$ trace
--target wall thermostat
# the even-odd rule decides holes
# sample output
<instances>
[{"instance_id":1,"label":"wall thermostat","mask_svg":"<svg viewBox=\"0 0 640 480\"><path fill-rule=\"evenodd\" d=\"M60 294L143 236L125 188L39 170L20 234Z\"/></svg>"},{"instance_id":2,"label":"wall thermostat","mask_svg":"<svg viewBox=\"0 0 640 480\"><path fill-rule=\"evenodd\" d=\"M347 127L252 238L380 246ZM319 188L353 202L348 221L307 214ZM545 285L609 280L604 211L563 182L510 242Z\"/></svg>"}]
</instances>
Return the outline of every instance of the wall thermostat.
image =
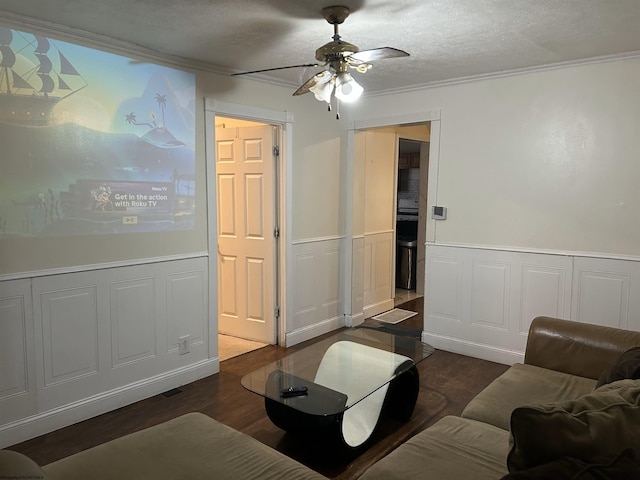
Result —
<instances>
[{"instance_id":1,"label":"wall thermostat","mask_svg":"<svg viewBox=\"0 0 640 480\"><path fill-rule=\"evenodd\" d=\"M432 218L438 220L445 220L447 215L447 208L442 206L433 206L432 209Z\"/></svg>"}]
</instances>

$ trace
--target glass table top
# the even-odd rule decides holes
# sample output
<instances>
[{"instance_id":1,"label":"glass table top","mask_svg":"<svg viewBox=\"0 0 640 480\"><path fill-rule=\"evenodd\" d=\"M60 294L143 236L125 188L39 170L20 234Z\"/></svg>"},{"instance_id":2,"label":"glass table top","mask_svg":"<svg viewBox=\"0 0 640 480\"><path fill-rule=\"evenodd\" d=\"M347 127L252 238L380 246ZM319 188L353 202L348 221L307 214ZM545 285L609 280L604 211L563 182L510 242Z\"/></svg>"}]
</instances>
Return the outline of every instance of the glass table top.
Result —
<instances>
[{"instance_id":1,"label":"glass table top","mask_svg":"<svg viewBox=\"0 0 640 480\"><path fill-rule=\"evenodd\" d=\"M386 385L392 380L432 354L434 348L410 336L397 335L374 329L360 327L347 329L257 369L241 378L241 384L250 391L303 412L315 415L333 415L343 412ZM304 389L300 395L291 396L290 390Z\"/></svg>"}]
</instances>

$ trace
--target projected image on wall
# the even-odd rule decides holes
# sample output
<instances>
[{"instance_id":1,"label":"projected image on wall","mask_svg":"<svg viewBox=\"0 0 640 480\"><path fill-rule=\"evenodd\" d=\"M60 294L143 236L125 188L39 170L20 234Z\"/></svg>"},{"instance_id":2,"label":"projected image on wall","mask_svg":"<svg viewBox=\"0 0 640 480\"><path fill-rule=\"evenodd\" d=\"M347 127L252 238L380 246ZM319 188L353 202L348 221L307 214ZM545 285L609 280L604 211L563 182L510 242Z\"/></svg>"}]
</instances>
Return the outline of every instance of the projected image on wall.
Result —
<instances>
[{"instance_id":1,"label":"projected image on wall","mask_svg":"<svg viewBox=\"0 0 640 480\"><path fill-rule=\"evenodd\" d=\"M190 73L131 59L25 32L0 27L0 238L145 232L194 229L195 204L194 177L195 173L195 76Z\"/></svg>"}]
</instances>

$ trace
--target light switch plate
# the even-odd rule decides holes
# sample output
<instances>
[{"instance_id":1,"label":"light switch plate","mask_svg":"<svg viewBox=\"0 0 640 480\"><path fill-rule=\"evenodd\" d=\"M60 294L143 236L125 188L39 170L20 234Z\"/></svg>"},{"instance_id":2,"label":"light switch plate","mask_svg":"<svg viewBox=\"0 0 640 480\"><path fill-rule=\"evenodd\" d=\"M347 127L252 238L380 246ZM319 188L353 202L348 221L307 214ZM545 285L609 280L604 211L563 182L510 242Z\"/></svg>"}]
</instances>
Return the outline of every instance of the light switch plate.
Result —
<instances>
[{"instance_id":1,"label":"light switch plate","mask_svg":"<svg viewBox=\"0 0 640 480\"><path fill-rule=\"evenodd\" d=\"M433 206L432 209L432 218L438 220L445 220L447 216L447 208L442 206Z\"/></svg>"}]
</instances>

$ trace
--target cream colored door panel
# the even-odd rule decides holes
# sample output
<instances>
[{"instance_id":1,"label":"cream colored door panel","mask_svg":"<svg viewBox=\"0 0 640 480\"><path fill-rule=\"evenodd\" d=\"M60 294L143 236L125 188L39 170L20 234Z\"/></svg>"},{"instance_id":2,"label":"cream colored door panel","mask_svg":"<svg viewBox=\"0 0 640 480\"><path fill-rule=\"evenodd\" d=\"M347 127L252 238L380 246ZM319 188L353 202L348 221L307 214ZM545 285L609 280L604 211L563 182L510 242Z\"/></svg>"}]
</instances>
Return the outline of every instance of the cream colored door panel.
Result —
<instances>
[{"instance_id":1,"label":"cream colored door panel","mask_svg":"<svg viewBox=\"0 0 640 480\"><path fill-rule=\"evenodd\" d=\"M275 344L275 294L273 286L275 282L274 260L275 256L274 221L274 179L273 144L274 130L272 126L216 129L216 166L218 205L219 305L219 332L231 335Z\"/></svg>"}]
</instances>

